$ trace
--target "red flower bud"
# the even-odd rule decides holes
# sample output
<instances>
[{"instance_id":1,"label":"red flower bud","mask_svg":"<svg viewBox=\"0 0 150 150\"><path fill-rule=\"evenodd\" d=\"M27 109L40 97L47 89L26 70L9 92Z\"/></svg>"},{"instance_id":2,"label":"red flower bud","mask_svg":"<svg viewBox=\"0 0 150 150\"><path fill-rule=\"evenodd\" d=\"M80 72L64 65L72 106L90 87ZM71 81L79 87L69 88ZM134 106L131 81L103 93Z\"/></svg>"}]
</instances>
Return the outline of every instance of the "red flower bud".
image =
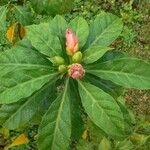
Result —
<instances>
[{"instance_id":1,"label":"red flower bud","mask_svg":"<svg viewBox=\"0 0 150 150\"><path fill-rule=\"evenodd\" d=\"M78 39L77 37L71 29L67 29L66 32L66 47L67 53L68 55L72 55L76 52L77 52L79 48Z\"/></svg>"},{"instance_id":2,"label":"red flower bud","mask_svg":"<svg viewBox=\"0 0 150 150\"><path fill-rule=\"evenodd\" d=\"M68 75L74 79L80 79L85 75L85 71L82 65L77 63L73 64L72 64L68 66L69 70L68 71Z\"/></svg>"}]
</instances>

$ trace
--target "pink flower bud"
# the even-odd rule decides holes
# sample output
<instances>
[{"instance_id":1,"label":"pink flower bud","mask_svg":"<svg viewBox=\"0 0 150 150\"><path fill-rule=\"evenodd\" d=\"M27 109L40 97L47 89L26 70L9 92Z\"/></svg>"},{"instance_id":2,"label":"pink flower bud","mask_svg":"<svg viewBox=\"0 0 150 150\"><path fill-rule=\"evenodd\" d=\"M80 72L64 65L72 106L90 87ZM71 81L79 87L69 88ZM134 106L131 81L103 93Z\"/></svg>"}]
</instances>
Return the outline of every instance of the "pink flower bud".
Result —
<instances>
[{"instance_id":1,"label":"pink flower bud","mask_svg":"<svg viewBox=\"0 0 150 150\"><path fill-rule=\"evenodd\" d=\"M72 64L68 66L69 70L68 71L68 75L74 79L80 79L85 75L85 71L82 65L77 63L73 64Z\"/></svg>"},{"instance_id":2,"label":"pink flower bud","mask_svg":"<svg viewBox=\"0 0 150 150\"><path fill-rule=\"evenodd\" d=\"M67 29L66 32L66 47L67 53L68 55L72 55L76 52L77 52L79 48L78 39L77 37L71 29Z\"/></svg>"}]
</instances>

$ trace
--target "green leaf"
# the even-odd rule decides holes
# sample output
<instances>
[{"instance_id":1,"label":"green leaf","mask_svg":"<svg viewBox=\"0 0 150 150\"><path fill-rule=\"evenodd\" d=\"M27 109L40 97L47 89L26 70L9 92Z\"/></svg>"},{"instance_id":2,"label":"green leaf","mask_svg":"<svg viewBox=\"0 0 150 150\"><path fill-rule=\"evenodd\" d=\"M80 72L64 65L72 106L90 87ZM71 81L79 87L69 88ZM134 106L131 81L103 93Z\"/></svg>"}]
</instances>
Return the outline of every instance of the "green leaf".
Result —
<instances>
[{"instance_id":1,"label":"green leaf","mask_svg":"<svg viewBox=\"0 0 150 150\"><path fill-rule=\"evenodd\" d=\"M83 52L83 61L85 64L89 64L95 62L96 61L104 55L107 51L112 49L113 48L98 46L100 45L93 45L95 46L90 46L88 49Z\"/></svg>"},{"instance_id":2,"label":"green leaf","mask_svg":"<svg viewBox=\"0 0 150 150\"><path fill-rule=\"evenodd\" d=\"M88 142L90 141L79 139L81 140L77 143L76 148L77 146L77 150L93 150L94 149L93 146L94 148L93 144L94 143Z\"/></svg>"},{"instance_id":3,"label":"green leaf","mask_svg":"<svg viewBox=\"0 0 150 150\"><path fill-rule=\"evenodd\" d=\"M52 104L47 112L44 116L41 124L39 128L38 144L39 150L45 150L49 149L54 150L67 150L69 146L69 142L71 134L71 119L70 108L70 104L68 92L68 80L67 82L64 91Z\"/></svg>"},{"instance_id":4,"label":"green leaf","mask_svg":"<svg viewBox=\"0 0 150 150\"><path fill-rule=\"evenodd\" d=\"M19 6L13 5L15 9L15 16L17 20L18 21L20 21L18 22L25 26L31 24L33 19L31 13L31 11L29 10L30 9L25 6Z\"/></svg>"},{"instance_id":5,"label":"green leaf","mask_svg":"<svg viewBox=\"0 0 150 150\"><path fill-rule=\"evenodd\" d=\"M83 125L84 123L82 119L81 106L81 101L78 91L78 87L76 82L70 79L70 89L69 87L70 91L69 89L70 93L69 91L70 97L68 98L72 101L70 102L71 104L71 124L72 130L71 128L72 134L72 136L70 136L74 139L72 140L79 140L79 139L81 136L84 130L84 125Z\"/></svg>"},{"instance_id":6,"label":"green leaf","mask_svg":"<svg viewBox=\"0 0 150 150\"><path fill-rule=\"evenodd\" d=\"M6 19L7 7L5 6L0 6L0 31L5 31L6 27Z\"/></svg>"},{"instance_id":7,"label":"green leaf","mask_svg":"<svg viewBox=\"0 0 150 150\"><path fill-rule=\"evenodd\" d=\"M92 121L106 133L109 135L110 135L117 138L119 137L123 137L124 135L124 123L123 116L119 107L116 101L109 95L100 89L91 84L79 81L79 91L81 98L82 103L85 110L88 115Z\"/></svg>"},{"instance_id":8,"label":"green leaf","mask_svg":"<svg viewBox=\"0 0 150 150\"><path fill-rule=\"evenodd\" d=\"M147 135L137 133L133 133L131 137L130 136L130 140L133 142L131 143L135 143L133 144L138 146L136 147L139 147L145 144L147 144L148 140L150 140L150 135L149 134Z\"/></svg>"},{"instance_id":9,"label":"green leaf","mask_svg":"<svg viewBox=\"0 0 150 150\"><path fill-rule=\"evenodd\" d=\"M30 0L30 1L32 5L32 6L36 12L40 14L40 12L41 14L44 9L43 5L43 0L42 1L40 0L35 0L37 1L33 0Z\"/></svg>"},{"instance_id":10,"label":"green leaf","mask_svg":"<svg viewBox=\"0 0 150 150\"><path fill-rule=\"evenodd\" d=\"M89 117L87 117L86 124L87 122L87 127L89 131L88 135L89 134L88 136L93 137L92 138L95 144L96 142L97 144L102 140L104 136L107 136L105 132L100 129L97 125L93 123ZM89 137L86 138L88 139Z\"/></svg>"},{"instance_id":11,"label":"green leaf","mask_svg":"<svg viewBox=\"0 0 150 150\"><path fill-rule=\"evenodd\" d=\"M132 135L133 130L133 126L135 123L135 119L133 114L127 107L125 103L125 99L124 101L123 97L119 97L117 100L117 102L122 112L124 119L125 130L126 134L130 135L131 133Z\"/></svg>"},{"instance_id":12,"label":"green leaf","mask_svg":"<svg viewBox=\"0 0 150 150\"><path fill-rule=\"evenodd\" d=\"M126 52L116 51L110 50L112 51L107 51L102 57L92 64L88 64L88 66L93 66L91 65L95 64L93 65L105 62L110 60L119 59L125 57L129 57L129 56Z\"/></svg>"},{"instance_id":13,"label":"green leaf","mask_svg":"<svg viewBox=\"0 0 150 150\"><path fill-rule=\"evenodd\" d=\"M123 87L120 86L115 84L115 83L112 82L107 80L104 80L98 77L91 74L86 74L85 79L92 84L98 87L104 91L109 94L116 99L117 98L122 95L124 90Z\"/></svg>"},{"instance_id":14,"label":"green leaf","mask_svg":"<svg viewBox=\"0 0 150 150\"><path fill-rule=\"evenodd\" d=\"M44 85L48 82L49 82L58 74L53 71L53 70L49 61L41 57L40 53L36 52L31 49L24 48L18 46L10 50L6 50L5 52L1 52L0 57L0 103L2 104L6 104L15 102L23 98L29 97L32 93L38 90Z\"/></svg>"},{"instance_id":15,"label":"green leaf","mask_svg":"<svg viewBox=\"0 0 150 150\"><path fill-rule=\"evenodd\" d=\"M66 44L65 33L68 26L66 21L62 16L58 15L54 17L54 18L50 23L49 30L50 28L51 33L52 33L58 37L61 43L61 44L63 51L63 56L66 60L67 59L66 52Z\"/></svg>"},{"instance_id":16,"label":"green leaf","mask_svg":"<svg viewBox=\"0 0 150 150\"><path fill-rule=\"evenodd\" d=\"M65 48L65 32L67 28L67 26L68 26L66 21L62 16L58 15L54 17L54 18L50 23L50 27L49 28L52 33L56 35L57 35L60 40L62 45L63 45L63 48Z\"/></svg>"},{"instance_id":17,"label":"green leaf","mask_svg":"<svg viewBox=\"0 0 150 150\"><path fill-rule=\"evenodd\" d=\"M101 141L99 145L98 150L110 150L111 148L110 141L104 137Z\"/></svg>"},{"instance_id":18,"label":"green leaf","mask_svg":"<svg viewBox=\"0 0 150 150\"><path fill-rule=\"evenodd\" d=\"M22 101L18 103L19 102L15 103L6 105L7 104L2 105L2 106L0 109L0 122L2 126L13 130L19 128L20 128L25 125L29 123L31 119L38 111L41 106L45 100L46 99L50 99L54 93L51 93L54 91L50 88L52 88L52 83L48 84L43 87L38 91L30 97L29 98ZM49 100L50 102L52 101L50 100ZM47 105L49 105L48 102Z\"/></svg>"},{"instance_id":19,"label":"green leaf","mask_svg":"<svg viewBox=\"0 0 150 150\"><path fill-rule=\"evenodd\" d=\"M116 146L116 150L133 150L134 148L134 146L130 140L125 139L124 141L117 142Z\"/></svg>"},{"instance_id":20,"label":"green leaf","mask_svg":"<svg viewBox=\"0 0 150 150\"><path fill-rule=\"evenodd\" d=\"M85 44L87 40L89 33L89 28L87 22L84 18L80 17L77 17L71 21L69 25L69 26L75 33L78 38L79 44L79 48L81 49Z\"/></svg>"},{"instance_id":21,"label":"green leaf","mask_svg":"<svg viewBox=\"0 0 150 150\"><path fill-rule=\"evenodd\" d=\"M45 91L45 97L43 97L43 100L42 98L41 103L38 108L35 114L32 118L31 122L33 123L31 124L39 125L41 122L42 118L47 111L52 102L56 99L58 95L56 87L57 87L56 84L55 79L51 82L51 86L50 84L49 89L48 88L46 93ZM54 81L54 85L53 83ZM56 79L57 81L57 78Z\"/></svg>"},{"instance_id":22,"label":"green leaf","mask_svg":"<svg viewBox=\"0 0 150 150\"><path fill-rule=\"evenodd\" d=\"M102 58L99 59L96 63L104 62L107 61L111 60L125 57L129 57L127 53L126 52L116 51L109 51L105 53Z\"/></svg>"},{"instance_id":23,"label":"green leaf","mask_svg":"<svg viewBox=\"0 0 150 150\"><path fill-rule=\"evenodd\" d=\"M58 15L54 17L54 18L50 23L50 27L49 27L52 33L53 33L59 37L60 38L65 38L65 30L67 29L67 25L68 26L66 21L62 16Z\"/></svg>"},{"instance_id":24,"label":"green leaf","mask_svg":"<svg viewBox=\"0 0 150 150\"><path fill-rule=\"evenodd\" d=\"M0 125L3 125L9 116L14 113L14 112L20 108L20 106L25 102L23 101L20 102L6 105L7 104L5 104L0 107Z\"/></svg>"},{"instance_id":25,"label":"green leaf","mask_svg":"<svg viewBox=\"0 0 150 150\"><path fill-rule=\"evenodd\" d=\"M31 42L34 47L40 52L45 55L49 57L58 56L56 55L61 55L62 51L61 43L60 42L59 38L51 33L49 28L49 24L47 23L42 23L38 25L32 25L27 27L27 37Z\"/></svg>"},{"instance_id":26,"label":"green leaf","mask_svg":"<svg viewBox=\"0 0 150 150\"><path fill-rule=\"evenodd\" d=\"M102 13L101 15L97 16L93 23L91 24L90 28L90 32L88 40L86 44L86 48L88 48L91 44L91 46L95 45L99 45L105 47L109 46L119 35L121 33L123 26L122 20L117 17L111 14L107 13Z\"/></svg>"},{"instance_id":27,"label":"green leaf","mask_svg":"<svg viewBox=\"0 0 150 150\"><path fill-rule=\"evenodd\" d=\"M101 63L96 64L88 68L87 71L88 72L106 80L110 80L115 83L119 85L123 86L127 88L147 89L150 89L150 64L141 60L134 58L119 58L121 59L116 59L108 61Z\"/></svg>"}]
</instances>

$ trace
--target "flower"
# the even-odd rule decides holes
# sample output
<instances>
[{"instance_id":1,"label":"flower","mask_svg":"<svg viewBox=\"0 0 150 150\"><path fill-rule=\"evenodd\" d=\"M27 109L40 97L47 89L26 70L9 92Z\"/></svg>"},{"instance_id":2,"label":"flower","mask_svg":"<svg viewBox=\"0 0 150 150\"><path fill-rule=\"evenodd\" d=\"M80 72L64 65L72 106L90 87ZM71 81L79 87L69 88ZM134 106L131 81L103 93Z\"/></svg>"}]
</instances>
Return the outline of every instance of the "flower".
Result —
<instances>
[{"instance_id":1,"label":"flower","mask_svg":"<svg viewBox=\"0 0 150 150\"><path fill-rule=\"evenodd\" d=\"M80 79L85 75L85 71L82 65L77 63L75 63L68 66L68 75L74 79Z\"/></svg>"},{"instance_id":2,"label":"flower","mask_svg":"<svg viewBox=\"0 0 150 150\"><path fill-rule=\"evenodd\" d=\"M67 29L66 32L66 46L67 54L72 56L75 52L77 52L79 48L78 39L77 37L71 29Z\"/></svg>"}]
</instances>

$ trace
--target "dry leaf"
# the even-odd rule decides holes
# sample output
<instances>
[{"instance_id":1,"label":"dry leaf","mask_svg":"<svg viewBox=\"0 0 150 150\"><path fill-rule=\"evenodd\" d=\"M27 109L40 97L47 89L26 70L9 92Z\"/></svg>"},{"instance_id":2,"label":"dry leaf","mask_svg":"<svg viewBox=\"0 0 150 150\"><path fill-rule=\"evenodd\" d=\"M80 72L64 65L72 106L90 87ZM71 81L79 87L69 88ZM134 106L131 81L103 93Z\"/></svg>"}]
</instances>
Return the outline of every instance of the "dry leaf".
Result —
<instances>
[{"instance_id":1,"label":"dry leaf","mask_svg":"<svg viewBox=\"0 0 150 150\"><path fill-rule=\"evenodd\" d=\"M16 23L14 24L8 28L7 33L6 31L6 36L8 41L13 44L17 42L18 40L22 40L26 34L26 29L25 31L24 25L23 27L20 23Z\"/></svg>"},{"instance_id":2,"label":"dry leaf","mask_svg":"<svg viewBox=\"0 0 150 150\"><path fill-rule=\"evenodd\" d=\"M28 142L28 138L24 135L26 134L22 134L20 135L15 139L14 140L11 145L8 146L8 149L12 147L20 145L25 144Z\"/></svg>"},{"instance_id":3,"label":"dry leaf","mask_svg":"<svg viewBox=\"0 0 150 150\"><path fill-rule=\"evenodd\" d=\"M9 27L6 33L6 36L9 42L12 43L13 43L14 35L15 29L15 25L13 25Z\"/></svg>"}]
</instances>

